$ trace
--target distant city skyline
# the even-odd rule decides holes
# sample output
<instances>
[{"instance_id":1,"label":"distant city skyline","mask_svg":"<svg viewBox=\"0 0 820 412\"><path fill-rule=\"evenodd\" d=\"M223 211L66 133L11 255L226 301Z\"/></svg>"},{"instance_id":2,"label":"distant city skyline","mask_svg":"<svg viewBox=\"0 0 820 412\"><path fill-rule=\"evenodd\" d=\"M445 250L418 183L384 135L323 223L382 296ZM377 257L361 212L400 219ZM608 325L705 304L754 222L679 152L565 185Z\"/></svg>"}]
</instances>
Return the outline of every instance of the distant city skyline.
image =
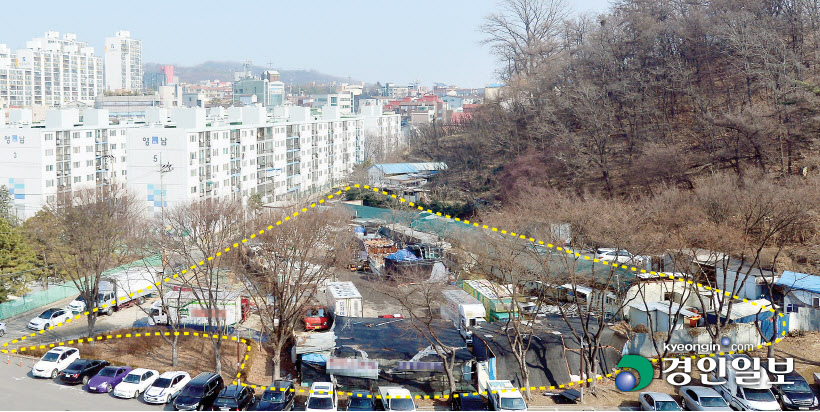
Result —
<instances>
[{"instance_id":1,"label":"distant city skyline","mask_svg":"<svg viewBox=\"0 0 820 412\"><path fill-rule=\"evenodd\" d=\"M95 0L83 1L80 7L70 2L47 0L37 3L23 2L14 19L8 19L0 33L0 42L13 50L24 48L26 42L48 31L76 33L78 39L95 48L95 55L103 56L105 39L120 30L130 31L133 38L142 40L144 62L185 66L192 66L208 61L232 61L253 60L255 65L287 70L314 70L326 74L368 82L407 84L417 80L425 86L436 82L469 87L480 87L497 81L496 71L498 63L487 46L479 45L482 35L477 31L485 16L498 8L497 0L446 1L418 0L409 5L399 2L270 2L228 3L209 0L163 2L152 0L142 2L126 11L116 4ZM609 0L579 0L570 3L574 13L607 11Z\"/></svg>"}]
</instances>

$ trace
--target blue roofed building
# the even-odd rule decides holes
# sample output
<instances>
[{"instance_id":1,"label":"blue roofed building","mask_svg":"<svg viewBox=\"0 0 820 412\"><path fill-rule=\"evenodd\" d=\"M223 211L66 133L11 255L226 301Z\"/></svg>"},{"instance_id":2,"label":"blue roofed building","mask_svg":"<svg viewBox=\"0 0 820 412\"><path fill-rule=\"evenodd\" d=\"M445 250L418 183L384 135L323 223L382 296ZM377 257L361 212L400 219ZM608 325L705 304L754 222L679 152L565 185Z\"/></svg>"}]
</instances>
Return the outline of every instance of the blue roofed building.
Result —
<instances>
[{"instance_id":1,"label":"blue roofed building","mask_svg":"<svg viewBox=\"0 0 820 412\"><path fill-rule=\"evenodd\" d=\"M783 271L780 277L775 283L783 297L783 306L787 314L788 330L820 330L820 276L789 271Z\"/></svg>"}]
</instances>

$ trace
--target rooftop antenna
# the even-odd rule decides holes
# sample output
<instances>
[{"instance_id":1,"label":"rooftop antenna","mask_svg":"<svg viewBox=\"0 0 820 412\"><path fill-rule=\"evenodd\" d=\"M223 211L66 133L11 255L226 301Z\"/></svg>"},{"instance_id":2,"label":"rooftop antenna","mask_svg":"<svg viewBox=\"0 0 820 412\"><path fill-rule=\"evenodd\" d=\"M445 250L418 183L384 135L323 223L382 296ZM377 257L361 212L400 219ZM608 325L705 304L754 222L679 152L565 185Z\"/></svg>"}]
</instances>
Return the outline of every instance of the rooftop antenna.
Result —
<instances>
[{"instance_id":1,"label":"rooftop antenna","mask_svg":"<svg viewBox=\"0 0 820 412\"><path fill-rule=\"evenodd\" d=\"M250 77L250 68L253 63L253 61L251 60L243 60L242 63L244 72L246 77Z\"/></svg>"}]
</instances>

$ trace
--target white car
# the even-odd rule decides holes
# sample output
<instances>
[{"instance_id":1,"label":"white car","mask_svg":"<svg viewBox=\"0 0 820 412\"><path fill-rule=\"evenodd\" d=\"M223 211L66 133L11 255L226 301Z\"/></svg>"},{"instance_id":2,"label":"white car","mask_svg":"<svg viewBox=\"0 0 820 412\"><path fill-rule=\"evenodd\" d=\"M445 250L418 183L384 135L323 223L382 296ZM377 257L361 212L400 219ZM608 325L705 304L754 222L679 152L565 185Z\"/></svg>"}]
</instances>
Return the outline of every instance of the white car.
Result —
<instances>
[{"instance_id":1,"label":"white car","mask_svg":"<svg viewBox=\"0 0 820 412\"><path fill-rule=\"evenodd\" d=\"M328 411L337 412L337 398L333 383L329 382L315 382L311 384L309 395L306 402L306 412L324 412Z\"/></svg>"},{"instance_id":2,"label":"white car","mask_svg":"<svg viewBox=\"0 0 820 412\"><path fill-rule=\"evenodd\" d=\"M159 372L155 370L151 370L143 368L138 368L133 370L123 378L122 382L117 385L113 391L113 395L122 398L138 398L140 394L146 391L159 377Z\"/></svg>"},{"instance_id":3,"label":"white car","mask_svg":"<svg viewBox=\"0 0 820 412\"><path fill-rule=\"evenodd\" d=\"M27 328L34 330L46 330L51 326L55 326L63 323L72 317L72 314L63 309L55 308L50 308L37 317L33 319L28 323Z\"/></svg>"},{"instance_id":4,"label":"white car","mask_svg":"<svg viewBox=\"0 0 820 412\"><path fill-rule=\"evenodd\" d=\"M191 379L190 375L186 372L178 371L170 371L162 374L153 383L144 393L143 398L146 403L159 404L167 403L179 393L179 392Z\"/></svg>"},{"instance_id":5,"label":"white car","mask_svg":"<svg viewBox=\"0 0 820 412\"><path fill-rule=\"evenodd\" d=\"M639 394L640 407L642 411L680 411L681 409L675 400L669 395L665 393L655 392L643 392Z\"/></svg>"},{"instance_id":6,"label":"white car","mask_svg":"<svg viewBox=\"0 0 820 412\"><path fill-rule=\"evenodd\" d=\"M68 367L71 363L80 358L79 349L61 346L58 346L48 351L32 368L32 375L36 377L55 379L59 373Z\"/></svg>"}]
</instances>

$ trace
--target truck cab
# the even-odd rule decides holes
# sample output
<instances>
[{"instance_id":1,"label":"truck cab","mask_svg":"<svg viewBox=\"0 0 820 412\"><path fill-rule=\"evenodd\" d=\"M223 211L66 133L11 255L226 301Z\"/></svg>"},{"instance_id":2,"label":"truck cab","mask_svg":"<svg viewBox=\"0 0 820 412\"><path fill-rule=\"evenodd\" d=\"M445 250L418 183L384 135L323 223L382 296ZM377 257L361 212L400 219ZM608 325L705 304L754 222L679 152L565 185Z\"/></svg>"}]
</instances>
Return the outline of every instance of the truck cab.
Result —
<instances>
[{"instance_id":1,"label":"truck cab","mask_svg":"<svg viewBox=\"0 0 820 412\"><path fill-rule=\"evenodd\" d=\"M460 328L459 326L459 331L462 336L465 340L468 345L472 345L473 341L472 340L473 332L470 328L478 326L487 322L484 318L462 318Z\"/></svg>"},{"instance_id":2,"label":"truck cab","mask_svg":"<svg viewBox=\"0 0 820 412\"><path fill-rule=\"evenodd\" d=\"M510 381L506 380L491 380L487 381L488 387L487 389L490 409L496 411L527 411L527 406L521 393L514 387Z\"/></svg>"},{"instance_id":3,"label":"truck cab","mask_svg":"<svg viewBox=\"0 0 820 412\"><path fill-rule=\"evenodd\" d=\"M386 386L384 387L379 387L378 391L383 407L385 411L416 411L416 406L409 390L399 386Z\"/></svg>"},{"instance_id":4,"label":"truck cab","mask_svg":"<svg viewBox=\"0 0 820 412\"><path fill-rule=\"evenodd\" d=\"M323 306L313 306L305 308L305 312L304 321L306 330L325 330L330 328L330 322L331 322L328 308Z\"/></svg>"}]
</instances>

